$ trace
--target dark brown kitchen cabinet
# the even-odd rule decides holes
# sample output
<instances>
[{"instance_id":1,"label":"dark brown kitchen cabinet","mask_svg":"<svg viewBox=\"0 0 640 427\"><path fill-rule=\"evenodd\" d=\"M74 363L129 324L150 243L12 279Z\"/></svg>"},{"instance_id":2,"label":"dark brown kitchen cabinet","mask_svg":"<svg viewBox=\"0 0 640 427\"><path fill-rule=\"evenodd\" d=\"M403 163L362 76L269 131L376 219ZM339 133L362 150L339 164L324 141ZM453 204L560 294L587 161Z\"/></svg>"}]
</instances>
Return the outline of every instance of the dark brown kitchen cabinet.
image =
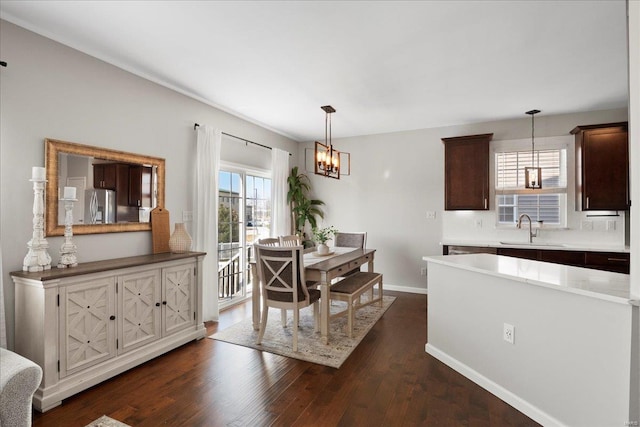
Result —
<instances>
[{"instance_id":1,"label":"dark brown kitchen cabinet","mask_svg":"<svg viewBox=\"0 0 640 427\"><path fill-rule=\"evenodd\" d=\"M584 267L585 265L585 251L575 251L553 250L526 248L498 248L497 254L507 256L527 259L573 266Z\"/></svg>"},{"instance_id":2,"label":"dark brown kitchen cabinet","mask_svg":"<svg viewBox=\"0 0 640 427\"><path fill-rule=\"evenodd\" d=\"M129 203L129 199L128 195L129 189L129 164L115 164L116 170L116 195L117 205L122 206L127 206Z\"/></svg>"},{"instance_id":3,"label":"dark brown kitchen cabinet","mask_svg":"<svg viewBox=\"0 0 640 427\"><path fill-rule=\"evenodd\" d=\"M593 210L628 210L630 206L629 191L629 162L628 129L627 122L594 125L578 126L570 132L575 135L576 147L576 210L588 211Z\"/></svg>"},{"instance_id":4,"label":"dark brown kitchen cabinet","mask_svg":"<svg viewBox=\"0 0 640 427\"><path fill-rule=\"evenodd\" d=\"M489 210L489 146L493 133L467 136L443 138L445 154L445 210Z\"/></svg>"},{"instance_id":5,"label":"dark brown kitchen cabinet","mask_svg":"<svg viewBox=\"0 0 640 427\"><path fill-rule=\"evenodd\" d=\"M94 164L93 166L94 188L99 189L104 189L117 190L117 175L116 164L110 163L106 163L102 164Z\"/></svg>"},{"instance_id":6,"label":"dark brown kitchen cabinet","mask_svg":"<svg viewBox=\"0 0 640 427\"><path fill-rule=\"evenodd\" d=\"M559 264L583 267L585 266L585 252L581 251L573 251L551 250L538 250L538 260L541 261L550 262Z\"/></svg>"},{"instance_id":7,"label":"dark brown kitchen cabinet","mask_svg":"<svg viewBox=\"0 0 640 427\"><path fill-rule=\"evenodd\" d=\"M534 249L504 248L498 248L497 253L499 255L534 260L538 259L538 249Z\"/></svg>"},{"instance_id":8,"label":"dark brown kitchen cabinet","mask_svg":"<svg viewBox=\"0 0 640 427\"><path fill-rule=\"evenodd\" d=\"M630 270L630 253L626 252L603 252L581 251L548 249L526 248L500 247L484 247L449 245L443 245L443 255L452 255L485 253L560 264L628 274Z\"/></svg>"},{"instance_id":9,"label":"dark brown kitchen cabinet","mask_svg":"<svg viewBox=\"0 0 640 427\"><path fill-rule=\"evenodd\" d=\"M151 167L138 165L132 165L129 169L129 178L128 203L130 206L143 207L151 207L152 199L151 195L152 193L151 183L152 172Z\"/></svg>"},{"instance_id":10,"label":"dark brown kitchen cabinet","mask_svg":"<svg viewBox=\"0 0 640 427\"><path fill-rule=\"evenodd\" d=\"M630 270L630 253L600 252L586 252L585 266L589 268L602 269L604 270L629 274Z\"/></svg>"}]
</instances>

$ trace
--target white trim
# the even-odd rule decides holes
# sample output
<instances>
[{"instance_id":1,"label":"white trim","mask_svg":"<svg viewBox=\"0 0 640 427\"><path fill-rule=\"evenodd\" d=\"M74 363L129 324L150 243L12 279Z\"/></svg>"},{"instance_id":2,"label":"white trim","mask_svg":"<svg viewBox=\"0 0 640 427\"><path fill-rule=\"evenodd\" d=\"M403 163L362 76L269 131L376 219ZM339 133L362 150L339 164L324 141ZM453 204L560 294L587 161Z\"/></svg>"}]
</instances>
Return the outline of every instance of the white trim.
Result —
<instances>
[{"instance_id":1,"label":"white trim","mask_svg":"<svg viewBox=\"0 0 640 427\"><path fill-rule=\"evenodd\" d=\"M228 161L224 161L220 160L220 170L224 169L233 172L248 173L252 175L267 178L271 178L271 170L247 166L242 164Z\"/></svg>"},{"instance_id":2,"label":"white trim","mask_svg":"<svg viewBox=\"0 0 640 427\"><path fill-rule=\"evenodd\" d=\"M243 266L247 264L246 255L246 250L248 246L247 241L246 206L247 197L246 192L246 182L247 176L251 176L266 179L272 180L271 170L247 166L242 164L228 161L220 161L219 172L225 172L233 174L239 174L241 177L241 194L237 197L240 199L239 214L241 221L241 244L242 250L241 263ZM251 290L251 284L249 281L249 277L245 274L244 294L236 298L229 300L220 300L217 295L221 312L227 309L245 301L250 298L249 294ZM271 200L271 192L268 199ZM244 275L244 267L242 270Z\"/></svg>"},{"instance_id":3,"label":"white trim","mask_svg":"<svg viewBox=\"0 0 640 427\"><path fill-rule=\"evenodd\" d=\"M567 426L558 420L522 398L489 379L463 363L443 352L431 344L425 343L425 352L429 354L477 384L537 422L545 426Z\"/></svg>"},{"instance_id":4,"label":"white trim","mask_svg":"<svg viewBox=\"0 0 640 427\"><path fill-rule=\"evenodd\" d=\"M424 288L405 286L391 285L384 283L383 288L384 286L384 290L394 291L406 293L421 294L427 295L428 293L428 289Z\"/></svg>"}]
</instances>

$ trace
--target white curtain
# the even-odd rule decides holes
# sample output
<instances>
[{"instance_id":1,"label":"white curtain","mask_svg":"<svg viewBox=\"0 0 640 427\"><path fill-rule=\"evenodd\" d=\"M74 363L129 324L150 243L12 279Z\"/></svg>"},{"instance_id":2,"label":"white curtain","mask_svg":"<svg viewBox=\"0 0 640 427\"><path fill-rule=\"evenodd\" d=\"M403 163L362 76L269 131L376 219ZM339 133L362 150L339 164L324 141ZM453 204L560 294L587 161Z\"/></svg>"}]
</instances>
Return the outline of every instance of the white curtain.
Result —
<instances>
[{"instance_id":1,"label":"white curtain","mask_svg":"<svg viewBox=\"0 0 640 427\"><path fill-rule=\"evenodd\" d=\"M218 209L218 178L222 132L212 127L202 125L197 128L197 146L195 163L196 167L196 190L193 209L194 215L193 230L195 246L195 250L207 253L203 263L202 277L203 281L203 317L204 321L213 320L218 320L219 313L218 300L218 255L217 251L218 245L217 239Z\"/></svg>"},{"instance_id":2,"label":"white curtain","mask_svg":"<svg viewBox=\"0 0 640 427\"><path fill-rule=\"evenodd\" d=\"M272 216L271 233L272 237L291 234L291 219L290 210L287 201L287 196L288 188L287 179L289 175L289 152L282 150L273 147L272 152L272 210L271 214Z\"/></svg>"}]
</instances>

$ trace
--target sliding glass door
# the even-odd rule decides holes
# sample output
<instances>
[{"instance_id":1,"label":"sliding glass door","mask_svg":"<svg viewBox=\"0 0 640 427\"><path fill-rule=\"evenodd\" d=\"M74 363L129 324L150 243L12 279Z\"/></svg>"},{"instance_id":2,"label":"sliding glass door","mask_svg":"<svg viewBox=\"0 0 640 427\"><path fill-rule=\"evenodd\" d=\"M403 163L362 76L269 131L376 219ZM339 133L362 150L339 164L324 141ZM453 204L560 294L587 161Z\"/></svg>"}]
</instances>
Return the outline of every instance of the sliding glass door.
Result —
<instances>
[{"instance_id":1,"label":"sliding glass door","mask_svg":"<svg viewBox=\"0 0 640 427\"><path fill-rule=\"evenodd\" d=\"M252 245L260 238L270 236L271 218L271 181L267 171L256 171L236 166L220 168L219 177L219 201L218 238L218 284L220 305L221 309L230 304L241 301L247 297L251 289L250 284L251 277L250 262L252 255Z\"/></svg>"}]
</instances>

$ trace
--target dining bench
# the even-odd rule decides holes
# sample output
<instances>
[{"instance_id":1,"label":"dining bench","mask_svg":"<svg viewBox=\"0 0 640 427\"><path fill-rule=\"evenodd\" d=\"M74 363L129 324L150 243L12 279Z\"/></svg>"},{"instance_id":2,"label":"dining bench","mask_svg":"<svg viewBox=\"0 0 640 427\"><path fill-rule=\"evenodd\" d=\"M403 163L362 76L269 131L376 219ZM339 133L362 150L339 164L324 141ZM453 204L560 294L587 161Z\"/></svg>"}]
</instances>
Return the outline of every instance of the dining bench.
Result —
<instances>
[{"instance_id":1,"label":"dining bench","mask_svg":"<svg viewBox=\"0 0 640 427\"><path fill-rule=\"evenodd\" d=\"M348 276L334 284L330 288L330 300L337 300L347 302L347 309L341 311L331 315L329 319L332 319L347 315L347 322L348 336L353 338L353 329L355 321L355 312L360 308L378 302L381 308L383 301L383 278L382 274L373 272L357 272ZM361 297L366 291L370 291L370 298L364 302L361 301ZM378 283L378 293L376 298L374 298L373 288Z\"/></svg>"}]
</instances>

